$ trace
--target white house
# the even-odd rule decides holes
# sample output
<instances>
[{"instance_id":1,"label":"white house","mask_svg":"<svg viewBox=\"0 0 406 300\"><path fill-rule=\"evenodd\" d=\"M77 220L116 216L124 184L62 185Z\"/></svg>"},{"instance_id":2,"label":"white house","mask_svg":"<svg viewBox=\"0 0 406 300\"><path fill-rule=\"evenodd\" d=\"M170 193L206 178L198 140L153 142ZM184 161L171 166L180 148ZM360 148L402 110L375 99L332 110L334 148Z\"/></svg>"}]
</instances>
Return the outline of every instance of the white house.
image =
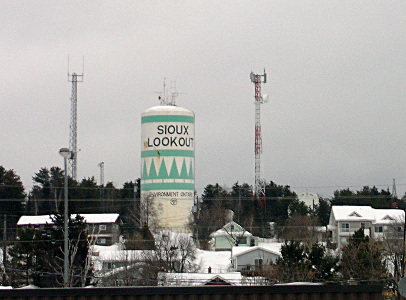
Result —
<instances>
[{"instance_id":1,"label":"white house","mask_svg":"<svg viewBox=\"0 0 406 300\"><path fill-rule=\"evenodd\" d=\"M233 247L231 261L232 259L232 269L235 271L257 271L255 272L265 271L267 267L272 263L275 263L277 259L282 255L278 252L259 246L254 247Z\"/></svg>"},{"instance_id":2,"label":"white house","mask_svg":"<svg viewBox=\"0 0 406 300\"><path fill-rule=\"evenodd\" d=\"M258 245L258 240L251 233L246 230L241 226L233 221L231 221L226 224L220 229L214 232L210 235L214 240L214 246L216 251L231 250L232 247L237 246L254 246Z\"/></svg>"},{"instance_id":3,"label":"white house","mask_svg":"<svg viewBox=\"0 0 406 300\"><path fill-rule=\"evenodd\" d=\"M95 239L95 243L99 245L111 245L119 241L121 220L118 213L107 213L105 214L80 214L84 219L87 225L88 237ZM30 227L42 229L44 225L53 223L52 219L50 215L40 215L36 216L21 216L17 224L17 229Z\"/></svg>"},{"instance_id":4,"label":"white house","mask_svg":"<svg viewBox=\"0 0 406 300\"><path fill-rule=\"evenodd\" d=\"M375 209L370 206L333 206L331 210L329 223L327 228L331 241L340 248L347 243L349 239L355 232L361 228L364 230L365 235L375 239L381 240L385 237L393 238L394 237L403 238L403 226L405 218L405 212L400 209Z\"/></svg>"}]
</instances>

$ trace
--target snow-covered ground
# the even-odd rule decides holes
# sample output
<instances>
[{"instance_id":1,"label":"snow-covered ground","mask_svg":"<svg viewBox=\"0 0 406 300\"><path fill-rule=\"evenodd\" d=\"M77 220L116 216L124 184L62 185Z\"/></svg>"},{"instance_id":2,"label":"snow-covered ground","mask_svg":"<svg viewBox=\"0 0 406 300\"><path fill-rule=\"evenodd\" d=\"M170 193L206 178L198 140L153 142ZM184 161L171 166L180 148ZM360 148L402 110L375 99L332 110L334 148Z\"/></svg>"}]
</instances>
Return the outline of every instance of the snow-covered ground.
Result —
<instances>
[{"instance_id":1,"label":"snow-covered ground","mask_svg":"<svg viewBox=\"0 0 406 300\"><path fill-rule=\"evenodd\" d=\"M231 264L231 251L210 251L197 249L196 254L196 262L200 267L200 272L207 273L210 266L212 273L223 273L230 272ZM93 259L94 266L96 271L101 270L103 260L104 261L113 261L136 260L141 257L143 250L123 250L119 243L111 246L94 246L93 251L94 254ZM260 242L258 246L271 250L279 254L282 243L271 240L265 240ZM246 248L245 246L240 248Z\"/></svg>"}]
</instances>

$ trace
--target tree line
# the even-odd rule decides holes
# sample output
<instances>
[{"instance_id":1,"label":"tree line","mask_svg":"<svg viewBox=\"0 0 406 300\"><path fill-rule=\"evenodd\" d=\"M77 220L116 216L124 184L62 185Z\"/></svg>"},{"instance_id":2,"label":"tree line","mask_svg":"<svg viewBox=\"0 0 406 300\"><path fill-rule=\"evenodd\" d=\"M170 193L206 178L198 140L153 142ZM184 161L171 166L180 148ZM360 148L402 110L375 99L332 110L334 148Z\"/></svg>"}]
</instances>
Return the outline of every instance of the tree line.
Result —
<instances>
[{"instance_id":1,"label":"tree line","mask_svg":"<svg viewBox=\"0 0 406 300\"><path fill-rule=\"evenodd\" d=\"M331 199L320 198L317 205L310 207L299 201L295 192L287 185L279 185L271 181L265 184L265 197L261 198L252 197L252 185L237 182L229 189L216 184L207 184L201 196L196 201L198 208L190 219L189 225L197 241L201 242L203 248L210 238L210 234L221 227L231 218L257 236L266 237L275 236L286 241L282 248L282 257L278 260L270 273L266 274L267 278L281 282L309 280L326 280L337 278L338 270L344 278L383 278L388 275L387 263L390 258L397 276L402 273L404 246L372 241L361 232L357 232L350 240L348 246L343 248L341 257L334 256L327 248L311 238L311 232L307 231L311 227L328 224L331 205L369 205L375 208L390 208L395 201L399 208L406 208L405 197L397 199L388 191L366 186L357 192L347 189L337 190ZM32 282L42 286L57 286L61 284L62 253L63 172L59 167L41 168L33 177L34 184L30 192L26 192L19 176L13 171L0 166L0 213L4 215L6 227L14 229L2 238L6 240L13 236L16 222L21 215L49 214L54 216L54 226L48 226L41 233L32 229L21 231L18 239L9 250L9 259L5 263L10 271L7 275L20 285L25 282ZM192 246L189 242L184 246L167 242L167 236L163 235L161 246L152 236L148 228L139 228L137 207L140 197L140 180L125 182L121 188L117 188L110 182L103 186L98 185L96 179L92 177L77 181L69 178L70 209L72 213L119 213L124 221L123 233L135 241L146 242L143 246L133 244L131 248L162 248L163 255L152 252L160 257L145 257L155 269L186 270L197 267L186 262L180 265L178 261L171 260L178 255L176 251L191 251L185 257L194 257ZM72 265L72 286L82 286L87 284L93 275L91 266L85 263L89 253L90 245L84 229L84 221L79 217L70 220L70 258ZM73 268L75 264L81 268Z\"/></svg>"},{"instance_id":2,"label":"tree line","mask_svg":"<svg viewBox=\"0 0 406 300\"><path fill-rule=\"evenodd\" d=\"M395 200L389 191L367 186L358 191L353 191L348 188L335 191L332 198L319 198L319 202L314 207L310 207L299 201L296 193L292 191L289 185L280 185L271 181L265 183L265 197L261 198L253 197L252 184L236 182L231 188L226 188L217 184L209 184L205 187L201 196L196 202L197 208L190 221L190 228L204 241L208 241L210 233L222 227L225 223L227 211L232 211L234 220L255 235L262 237L269 237L273 234L281 235L283 227L291 223L300 222L304 225L324 226L328 224L330 212L332 205L369 205L375 208L391 208L394 200L399 208L406 209L405 197ZM60 213L64 195L64 172L58 167L42 168L32 176L33 184L32 190L26 192L19 176L12 169L8 170L0 165L0 199L3 203L0 207L0 216L6 221L8 238L12 237L17 220L22 215L46 215ZM83 178L80 182L68 177L69 188L70 213L119 213L124 223L123 230L131 234L143 224L139 224L140 179L126 182L120 188L109 182L102 186L98 184L94 177ZM0 239L3 235L3 222L0 222ZM274 225L276 232L272 232L270 224Z\"/></svg>"}]
</instances>

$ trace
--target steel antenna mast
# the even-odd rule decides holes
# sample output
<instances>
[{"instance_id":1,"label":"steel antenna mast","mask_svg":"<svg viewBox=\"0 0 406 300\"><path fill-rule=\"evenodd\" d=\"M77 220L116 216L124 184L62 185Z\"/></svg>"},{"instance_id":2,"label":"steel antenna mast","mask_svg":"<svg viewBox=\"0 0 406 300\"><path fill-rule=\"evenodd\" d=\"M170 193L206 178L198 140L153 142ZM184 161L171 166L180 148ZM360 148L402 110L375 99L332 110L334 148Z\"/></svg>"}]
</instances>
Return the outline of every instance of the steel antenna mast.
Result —
<instances>
[{"instance_id":1,"label":"steel antenna mast","mask_svg":"<svg viewBox=\"0 0 406 300\"><path fill-rule=\"evenodd\" d=\"M83 82L83 75L84 77L83 70L81 75L75 73L69 74L69 57L68 59L68 82L72 82L71 104L70 125L70 129L69 146L72 156L69 162L69 174L73 180L77 180L77 152L78 154L77 145L77 82ZM83 61L83 67L84 65L84 59Z\"/></svg>"},{"instance_id":2,"label":"steel antenna mast","mask_svg":"<svg viewBox=\"0 0 406 300\"><path fill-rule=\"evenodd\" d=\"M98 165L100 168L100 197L101 199L104 198L104 162L100 162Z\"/></svg>"},{"instance_id":3,"label":"steel antenna mast","mask_svg":"<svg viewBox=\"0 0 406 300\"><path fill-rule=\"evenodd\" d=\"M255 149L255 169L254 188L253 192L255 197L258 199L262 199L265 195L265 181L261 177L261 165L262 143L261 123L260 116L260 105L265 102L261 93L261 84L266 82L266 74L264 68L264 74L262 75L251 72L250 75L251 82L255 84Z\"/></svg>"}]
</instances>

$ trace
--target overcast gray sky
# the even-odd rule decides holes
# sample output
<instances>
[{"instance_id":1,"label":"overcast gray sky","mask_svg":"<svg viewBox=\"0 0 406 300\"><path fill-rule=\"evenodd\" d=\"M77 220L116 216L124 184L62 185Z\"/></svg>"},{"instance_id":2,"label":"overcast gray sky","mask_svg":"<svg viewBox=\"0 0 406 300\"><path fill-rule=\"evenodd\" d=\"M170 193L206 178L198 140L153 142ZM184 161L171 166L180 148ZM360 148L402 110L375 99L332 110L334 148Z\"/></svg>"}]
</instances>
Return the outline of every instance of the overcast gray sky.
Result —
<instances>
[{"instance_id":1,"label":"overcast gray sky","mask_svg":"<svg viewBox=\"0 0 406 300\"><path fill-rule=\"evenodd\" d=\"M145 109L158 104L156 91L161 91L164 77L176 81L179 94L177 104L196 112L196 187L199 195L207 184L216 183L230 187L237 181L252 183L254 175L254 87L249 78L250 71L261 74L265 66L269 82L263 86L263 92L270 95L270 102L261 106L263 140L262 177L289 186L298 193L308 190L329 198L334 190L349 187L354 191L368 184L392 190L392 179L396 178L398 195L403 195L406 189L405 121L406 101L406 1L272 1L188 1L0 1L0 65L2 76L0 83L0 165L17 172L28 191L32 185L32 177L41 167L64 166L58 150L69 145L69 130L71 85L67 82L67 59L70 55L70 72L82 72L82 56L85 57L85 77L78 90L78 179L94 176L99 181L99 162L105 162L105 182L112 181L117 187L140 176L140 115Z\"/></svg>"}]
</instances>

